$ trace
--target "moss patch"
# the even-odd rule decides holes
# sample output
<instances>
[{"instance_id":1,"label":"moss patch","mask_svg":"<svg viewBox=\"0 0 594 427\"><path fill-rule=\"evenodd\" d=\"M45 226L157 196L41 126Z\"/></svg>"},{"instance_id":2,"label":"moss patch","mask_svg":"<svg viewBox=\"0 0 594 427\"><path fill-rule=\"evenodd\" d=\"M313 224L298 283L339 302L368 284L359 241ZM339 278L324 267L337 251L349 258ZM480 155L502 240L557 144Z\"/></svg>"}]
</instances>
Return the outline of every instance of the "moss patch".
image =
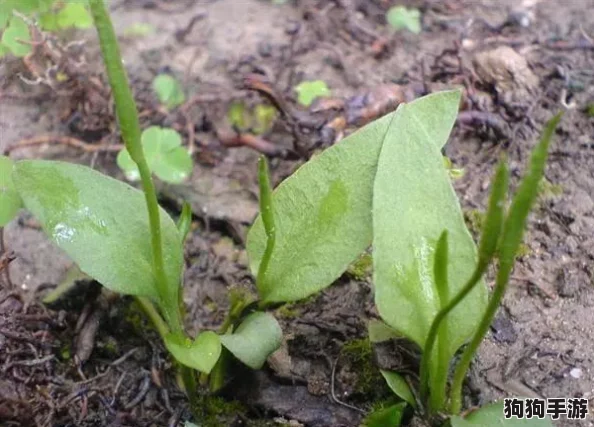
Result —
<instances>
[{"instance_id":1,"label":"moss patch","mask_svg":"<svg viewBox=\"0 0 594 427\"><path fill-rule=\"evenodd\" d=\"M364 253L353 263L349 266L346 272L349 276L357 280L363 280L369 276L372 270L373 262L372 256L368 253Z\"/></svg>"},{"instance_id":2,"label":"moss patch","mask_svg":"<svg viewBox=\"0 0 594 427\"><path fill-rule=\"evenodd\" d=\"M362 396L366 402L374 402L385 399L391 395L390 391L374 361L372 345L367 338L350 341L344 344L342 352L342 356L350 363L353 371L357 372L357 381L355 387L356 393Z\"/></svg>"}]
</instances>

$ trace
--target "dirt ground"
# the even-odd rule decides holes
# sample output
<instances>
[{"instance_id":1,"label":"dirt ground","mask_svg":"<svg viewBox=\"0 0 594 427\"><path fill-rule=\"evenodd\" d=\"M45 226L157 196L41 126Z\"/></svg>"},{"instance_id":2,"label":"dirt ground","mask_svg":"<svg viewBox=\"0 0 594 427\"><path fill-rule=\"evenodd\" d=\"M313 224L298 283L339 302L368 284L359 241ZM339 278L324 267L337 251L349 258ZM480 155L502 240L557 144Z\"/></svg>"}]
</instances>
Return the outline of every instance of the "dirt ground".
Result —
<instances>
[{"instance_id":1,"label":"dirt ground","mask_svg":"<svg viewBox=\"0 0 594 427\"><path fill-rule=\"evenodd\" d=\"M594 0L483 0L409 1L371 0L297 0L278 5L266 0L111 0L110 8L144 123L173 126L194 146L195 169L190 182L178 186L158 185L164 206L177 216L181 200L190 200L196 221L187 243L184 298L188 307L187 324L190 331L216 326L223 320L229 287L252 287L244 247L246 231L257 212L256 161L260 150L270 155L276 185L316 150L322 149L403 101L444 88L464 87L464 106L445 152L465 175L454 182L471 229L476 232L487 200L490 176L501 153L508 153L513 179L519 178L544 122L560 110L567 110L555 139L538 205L531 217L522 256L515 269L508 294L489 335L473 365L467 391L467 407L510 396L581 397L590 399L590 418L582 422L558 421L559 426L594 426L594 117L586 111L594 102ZM43 236L33 219L24 212L3 231L6 248L17 255L4 278L0 290L0 424L8 426L177 426L189 417L187 403L176 385L175 373L158 338L131 301L103 293L92 283L81 283L74 297L46 308L39 300L62 280L72 262ZM356 426L375 403L390 396L374 366L415 368L418 359L398 343L371 350L365 343L367 321L376 316L369 272L353 269L320 295L276 310L287 340L261 372L238 371L220 396L204 398L204 425L237 426L286 425L325 426ZM93 30L64 34L64 40L87 40L81 53L87 60L73 86L56 88L25 83L18 76L31 77L32 70L13 58L0 61L0 151L10 150L11 156L60 159L82 163L123 179L115 164L114 144L120 144ZM280 112L273 128L255 141L235 133L227 122L226 111L234 99L254 104L271 101ZM154 75L163 71L175 74L187 90L187 103L170 113L159 108L150 87ZM302 80L324 79L339 103L307 109L297 106L293 87ZM421 9L423 30L419 35L389 30L384 19L386 10L396 3ZM143 36L129 35L131 25L148 23L155 31Z\"/></svg>"}]
</instances>

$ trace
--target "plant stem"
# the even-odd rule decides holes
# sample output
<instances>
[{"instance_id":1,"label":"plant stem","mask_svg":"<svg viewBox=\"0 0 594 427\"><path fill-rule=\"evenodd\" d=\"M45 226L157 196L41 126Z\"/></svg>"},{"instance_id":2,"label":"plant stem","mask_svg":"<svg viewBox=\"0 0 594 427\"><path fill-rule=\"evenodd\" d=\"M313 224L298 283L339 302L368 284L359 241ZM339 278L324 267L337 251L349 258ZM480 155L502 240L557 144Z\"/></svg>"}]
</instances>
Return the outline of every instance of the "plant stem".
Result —
<instances>
[{"instance_id":1,"label":"plant stem","mask_svg":"<svg viewBox=\"0 0 594 427\"><path fill-rule=\"evenodd\" d=\"M135 299L147 316L151 321L157 330L160 336L164 339L169 332L169 328L155 307L150 300L144 297L135 297Z\"/></svg>"},{"instance_id":2,"label":"plant stem","mask_svg":"<svg viewBox=\"0 0 594 427\"><path fill-rule=\"evenodd\" d=\"M264 285L264 281L272 255L275 246L276 234L272 201L272 187L270 181L268 166L266 159L263 155L259 160L258 168L258 172L260 199L260 209L265 232L267 236L265 251L261 260L257 275L256 282L257 287L261 292Z\"/></svg>"},{"instance_id":3,"label":"plant stem","mask_svg":"<svg viewBox=\"0 0 594 427\"><path fill-rule=\"evenodd\" d=\"M104 4L103 0L89 0L90 9L97 31L103 57L114 99L123 139L127 150L138 167L147 206L151 233L151 243L153 259L153 266L157 284L157 290L161 300L160 305L174 334L182 335L183 331L181 317L177 305L177 301L169 301L168 285L164 267L159 209L156 193L150 170L144 154L141 142L141 133L136 105L130 89L126 72L123 66L120 50L112 23Z\"/></svg>"},{"instance_id":4,"label":"plant stem","mask_svg":"<svg viewBox=\"0 0 594 427\"><path fill-rule=\"evenodd\" d=\"M471 292L484 274L488 266L488 262L479 262L473 274L466 284L450 302L447 306L440 310L434 319L430 328L423 353L420 372L421 380L421 401L425 401L427 397L429 389L429 366L433 349L441 324L449 313Z\"/></svg>"},{"instance_id":5,"label":"plant stem","mask_svg":"<svg viewBox=\"0 0 594 427\"><path fill-rule=\"evenodd\" d=\"M498 308L505 293L508 277L504 277L500 274L498 274L495 287L485 313L471 341L462 354L461 359L455 371L452 383L451 392L450 412L457 415L460 411L462 406L462 385L473 357L487 332Z\"/></svg>"},{"instance_id":6,"label":"plant stem","mask_svg":"<svg viewBox=\"0 0 594 427\"><path fill-rule=\"evenodd\" d=\"M137 165L139 171L148 212L151 236L151 244L153 260L153 266L161 310L163 311L172 333L181 338L185 337L178 298L179 294L170 292L168 285L179 287L179 283L168 284L164 266L159 207L155 189L150 170L144 154L141 142L141 133L137 109L128 81L127 75L122 62L122 58L113 26L103 0L89 0L90 9L98 34L102 53L114 99L123 139L130 156ZM195 374L189 367L181 366L181 373L192 410L197 406L197 392ZM138 300L154 323L163 338L168 333L167 328L153 305L147 300L138 297Z\"/></svg>"}]
</instances>

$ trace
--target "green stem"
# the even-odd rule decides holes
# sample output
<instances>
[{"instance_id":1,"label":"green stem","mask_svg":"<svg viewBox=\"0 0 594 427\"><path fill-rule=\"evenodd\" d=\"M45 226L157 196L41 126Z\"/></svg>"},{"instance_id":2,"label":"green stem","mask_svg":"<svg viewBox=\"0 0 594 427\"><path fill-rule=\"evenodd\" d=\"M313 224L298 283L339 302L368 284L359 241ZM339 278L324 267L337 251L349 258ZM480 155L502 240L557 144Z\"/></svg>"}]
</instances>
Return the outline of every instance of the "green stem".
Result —
<instances>
[{"instance_id":1,"label":"green stem","mask_svg":"<svg viewBox=\"0 0 594 427\"><path fill-rule=\"evenodd\" d=\"M460 361L455 371L452 383L451 392L450 412L453 414L458 414L462 406L462 385L473 357L482 341L487 333L498 308L505 293L507 287L508 277L501 277L506 275L498 274L496 282L495 288L489 301L486 312L479 325L472 339L462 354Z\"/></svg>"},{"instance_id":2,"label":"green stem","mask_svg":"<svg viewBox=\"0 0 594 427\"><path fill-rule=\"evenodd\" d=\"M154 273L157 281L157 291L161 300L160 304L174 334L183 335L183 330L181 318L177 305L177 301L168 301L168 285L164 267L159 209L156 193L150 170L144 154L141 142L141 133L136 105L129 86L127 75L122 63L122 58L113 26L107 10L102 0L89 0L90 10L94 20L100 43L102 53L115 103L116 111L125 145L131 157L138 166L147 206L150 226Z\"/></svg>"},{"instance_id":3,"label":"green stem","mask_svg":"<svg viewBox=\"0 0 594 427\"><path fill-rule=\"evenodd\" d=\"M135 297L136 302L138 303L145 313L149 318L157 330L160 336L164 339L169 332L169 328L155 307L150 300L144 297Z\"/></svg>"},{"instance_id":4,"label":"green stem","mask_svg":"<svg viewBox=\"0 0 594 427\"><path fill-rule=\"evenodd\" d=\"M449 302L447 306L440 310L434 319L430 328L423 353L420 372L421 380L421 401L425 401L428 395L429 387L429 365L433 349L441 324L449 313L471 292L484 274L488 266L488 262L479 262L472 276L454 298Z\"/></svg>"}]
</instances>

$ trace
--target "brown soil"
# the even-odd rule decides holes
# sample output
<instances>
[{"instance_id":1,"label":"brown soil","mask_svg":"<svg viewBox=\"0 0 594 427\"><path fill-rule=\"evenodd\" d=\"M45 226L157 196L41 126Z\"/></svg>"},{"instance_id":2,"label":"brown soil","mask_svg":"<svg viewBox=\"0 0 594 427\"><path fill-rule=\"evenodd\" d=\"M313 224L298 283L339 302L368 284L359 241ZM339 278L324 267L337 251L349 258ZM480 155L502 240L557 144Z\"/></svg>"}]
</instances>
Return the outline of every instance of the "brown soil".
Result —
<instances>
[{"instance_id":1,"label":"brown soil","mask_svg":"<svg viewBox=\"0 0 594 427\"><path fill-rule=\"evenodd\" d=\"M501 153L507 152L515 180L520 175L544 122L561 109L568 109L555 139L546 173L548 183L530 220L525 250L517 266L505 301L471 371L466 402L468 407L511 395L594 398L594 120L584 109L594 104L594 9L593 0L475 1L463 0L398 2L422 10L423 33L392 33L385 24L384 13L394 2L386 0L300 0L278 5L262 0L113 0L110 8L145 125L172 125L196 142L195 169L191 182L180 186L160 185L163 203L176 215L182 198L190 201L197 221L186 246L185 300L188 307L187 325L190 331L218 325L224 317L228 287L251 286L244 249L245 233L257 210L256 162L259 152L246 147L230 148L226 112L231 101L264 102L261 93L246 89L245 78L255 74L273 84L277 94L288 106L287 114L263 137L275 156L272 168L276 184L302 162L297 137L309 152L329 145L337 137L324 124L341 113L299 109L292 88L303 79L322 79L347 106L348 133L361 124L366 112L352 105L371 92L379 109L427 92L463 85L466 91L464 110L445 152L466 174L454 184L471 225L484 209L493 168ZM61 280L72 262L45 238L25 212L5 229L4 242L18 256L9 268L12 289L4 278L0 292L0 421L6 426L177 426L189 417L186 400L176 385L174 371L157 336L129 300L101 293L88 282L73 298L49 309L39 299ZM276 311L287 340L261 373L239 371L219 399L205 399L210 425L267 425L356 426L373 403L389 395L373 368L366 370L369 355L357 340L366 337L366 320L375 316L370 278L347 274L318 296ZM28 86L17 78L18 73L30 73L19 60L0 61L0 150L41 135L71 136L90 146L119 143L110 103L84 79L68 92ZM89 165L123 179L115 164L115 152L84 150L53 142L14 149L11 156L63 159ZM149 84L159 70L168 70L183 80L190 102L171 114L159 110ZM92 31L67 34L66 40L86 40L87 76L103 77L95 36ZM375 349L379 365L402 365L403 348ZM127 28L136 23L149 23L156 31L143 37L124 36ZM582 423L559 420L558 426L594 425L591 417ZM514 50L499 57L491 51L502 45ZM495 55L482 62L478 52Z\"/></svg>"}]
</instances>

